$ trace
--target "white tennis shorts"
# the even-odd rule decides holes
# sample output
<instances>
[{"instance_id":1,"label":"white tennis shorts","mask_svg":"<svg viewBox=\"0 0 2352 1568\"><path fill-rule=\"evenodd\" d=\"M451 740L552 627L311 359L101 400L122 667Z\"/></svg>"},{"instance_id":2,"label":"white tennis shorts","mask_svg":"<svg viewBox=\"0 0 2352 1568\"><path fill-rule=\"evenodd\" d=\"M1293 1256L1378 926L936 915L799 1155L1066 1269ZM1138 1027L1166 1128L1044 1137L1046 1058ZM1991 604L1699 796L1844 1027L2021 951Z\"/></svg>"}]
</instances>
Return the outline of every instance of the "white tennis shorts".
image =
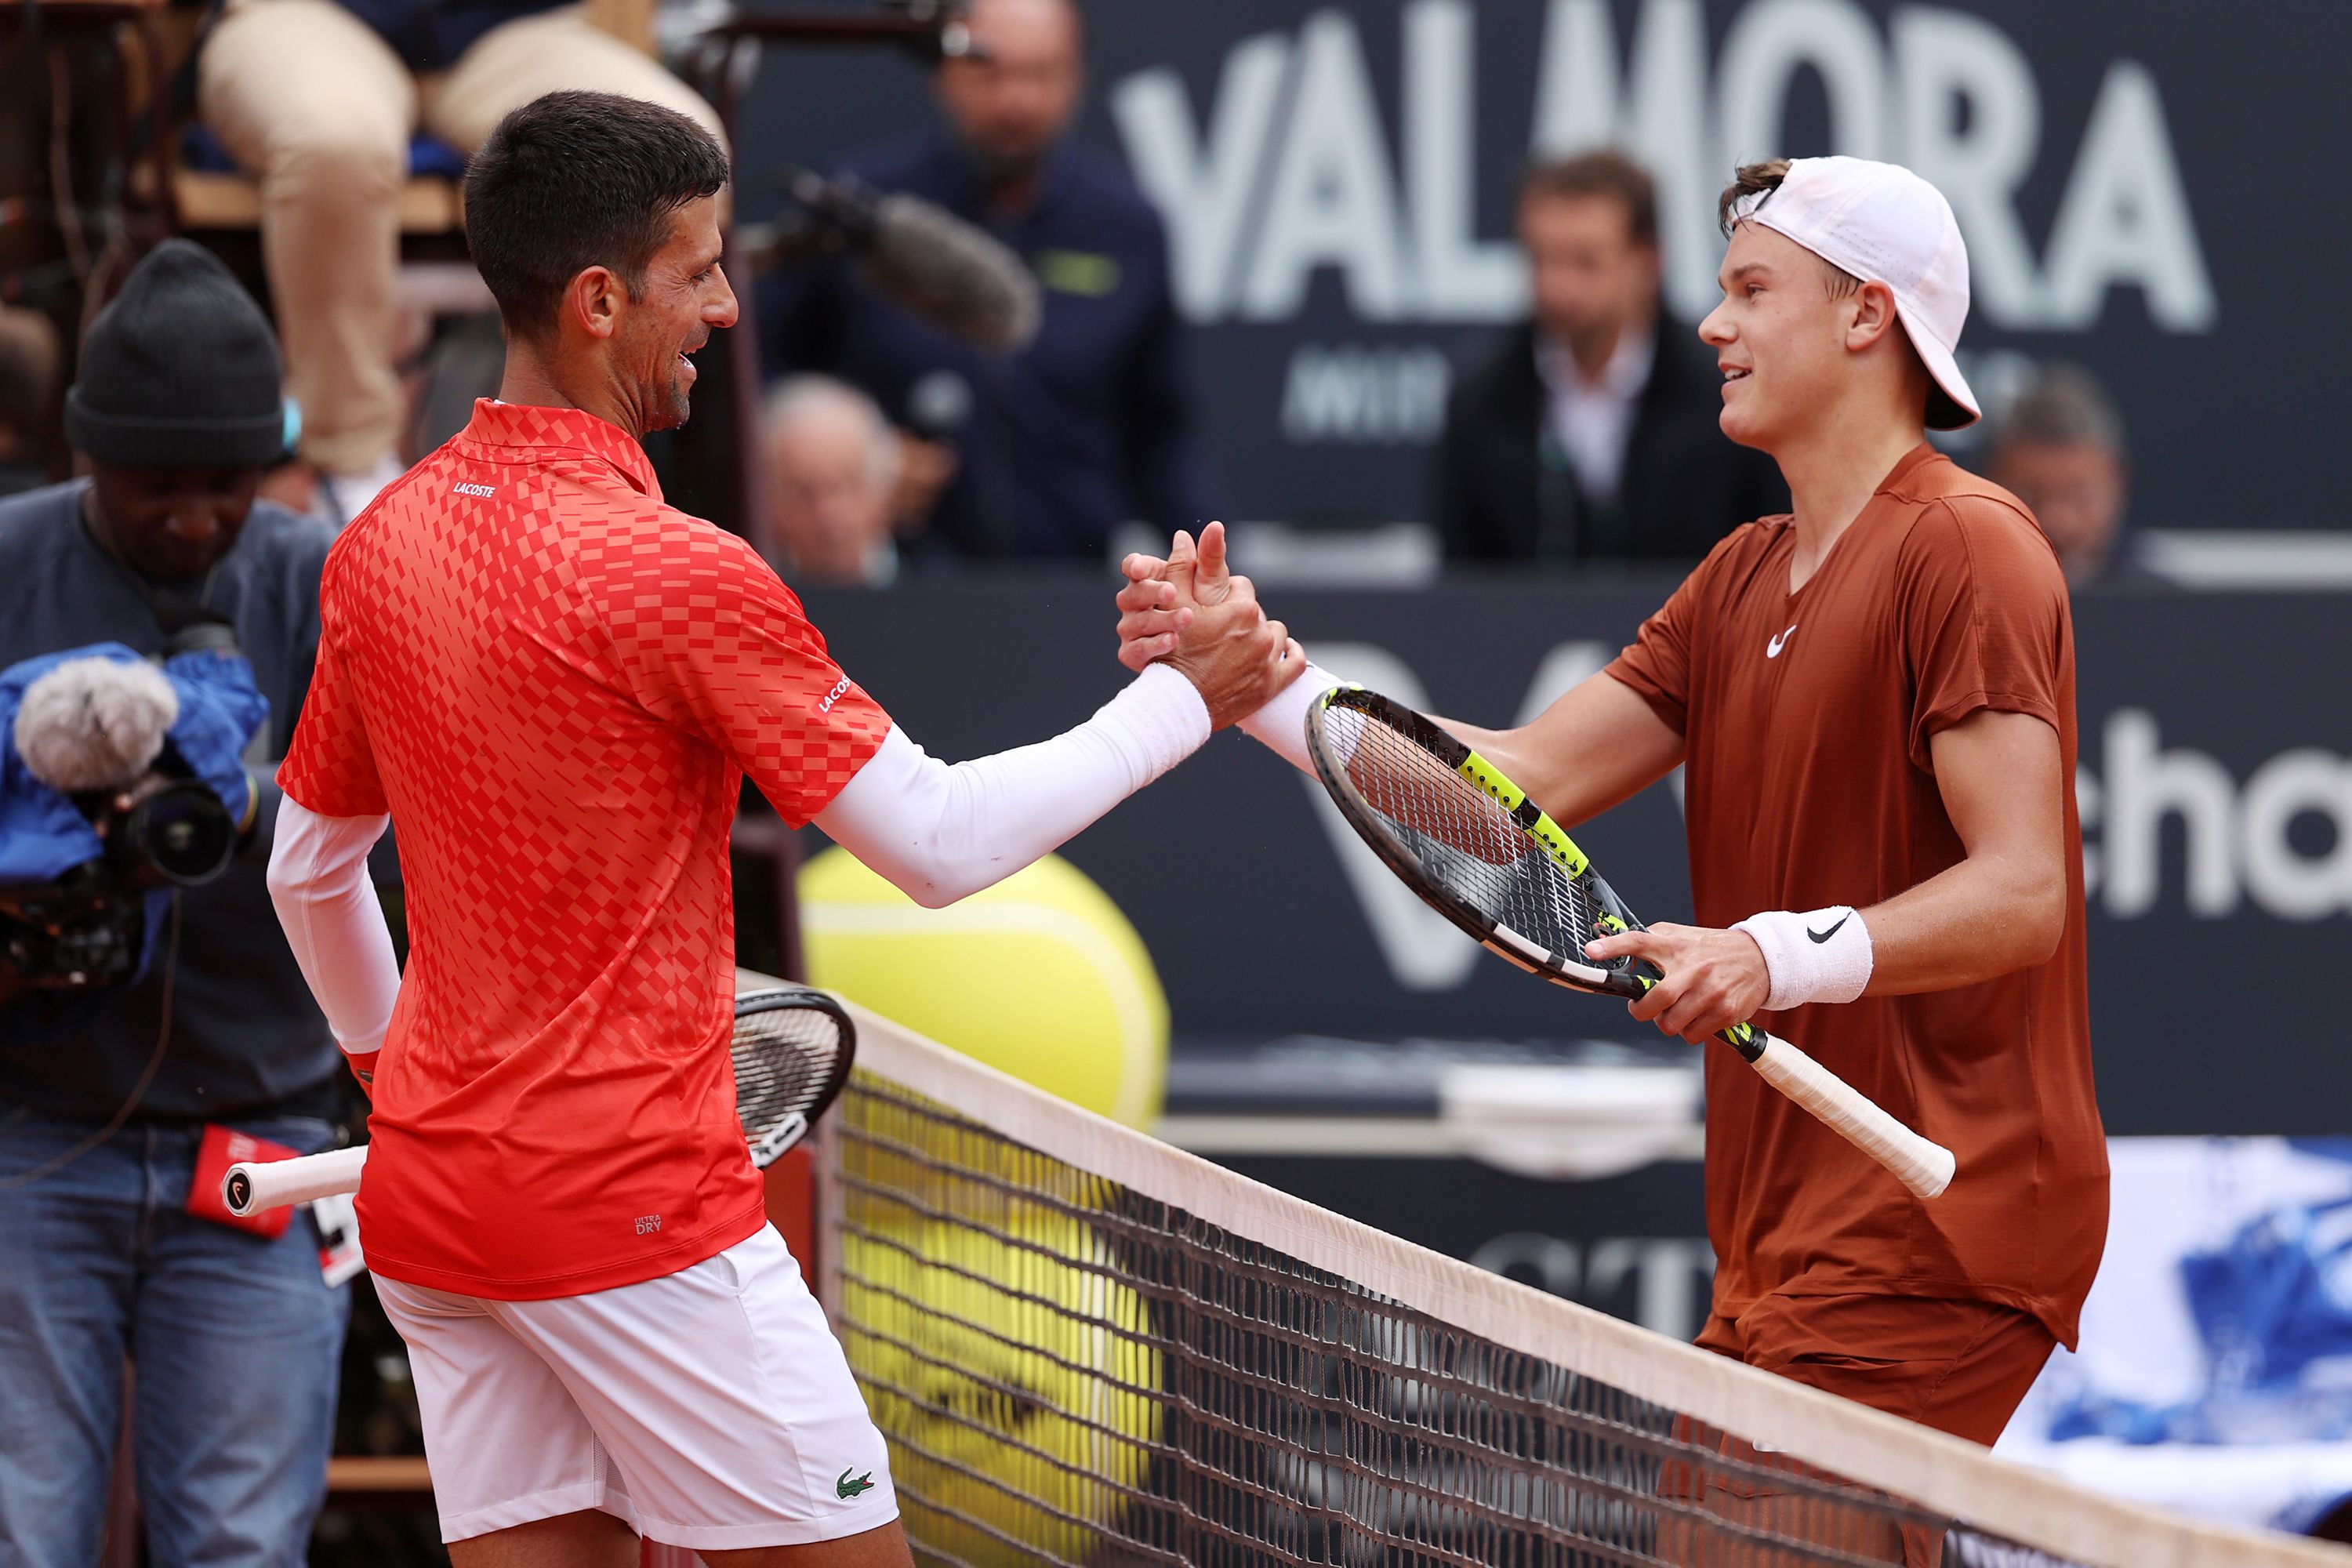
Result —
<instances>
[{"instance_id":1,"label":"white tennis shorts","mask_svg":"<svg viewBox=\"0 0 2352 1568\"><path fill-rule=\"evenodd\" d=\"M679 1273L593 1294L522 1302L467 1297L378 1278L375 1289L408 1348L445 1542L568 1513L602 1509L654 1541L700 1551L799 1544L856 1535L898 1516L885 1447L835 1341L780 1235L772 1227Z\"/></svg>"}]
</instances>

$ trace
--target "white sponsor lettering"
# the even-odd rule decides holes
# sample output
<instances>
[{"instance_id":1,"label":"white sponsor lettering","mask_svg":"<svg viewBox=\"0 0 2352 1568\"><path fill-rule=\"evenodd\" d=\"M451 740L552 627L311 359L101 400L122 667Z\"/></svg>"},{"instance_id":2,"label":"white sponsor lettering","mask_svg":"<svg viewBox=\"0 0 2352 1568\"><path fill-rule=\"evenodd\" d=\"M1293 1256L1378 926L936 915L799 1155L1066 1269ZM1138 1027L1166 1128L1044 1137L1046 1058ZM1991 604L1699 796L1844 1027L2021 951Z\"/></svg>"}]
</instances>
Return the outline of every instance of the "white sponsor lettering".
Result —
<instances>
[{"instance_id":1,"label":"white sponsor lettering","mask_svg":"<svg viewBox=\"0 0 2352 1568\"><path fill-rule=\"evenodd\" d=\"M453 494L482 498L495 497L498 488L490 485L468 482L453 483L450 489Z\"/></svg>"},{"instance_id":2,"label":"white sponsor lettering","mask_svg":"<svg viewBox=\"0 0 2352 1568\"><path fill-rule=\"evenodd\" d=\"M2221 760L2194 749L2161 746L2155 717L2142 709L2118 709L2105 718L2099 773L2084 763L2077 773L2077 799L2084 825L2086 884L2106 915L2121 920L2148 915L2162 901L2167 841L2178 834L2183 905L2192 916L2218 920L2236 913L2243 900L2278 920L2306 923L2352 912L2352 761L2322 748L2298 747L2276 754L2252 770L2242 787ZM2326 830L2296 844L2294 825L2305 819Z\"/></svg>"},{"instance_id":3,"label":"white sponsor lettering","mask_svg":"<svg viewBox=\"0 0 2352 1568\"><path fill-rule=\"evenodd\" d=\"M1768 0L1738 10L1723 37L1717 69L1717 171L1780 153L1790 91L1802 70L1814 72L1826 95L1831 146L1849 155L1874 159L1886 156L1885 62L1872 20L1851 0Z\"/></svg>"},{"instance_id":4,"label":"white sponsor lettering","mask_svg":"<svg viewBox=\"0 0 2352 1568\"><path fill-rule=\"evenodd\" d=\"M852 682L845 676L831 689L818 705L820 713L830 713L836 702L851 689Z\"/></svg>"},{"instance_id":5,"label":"white sponsor lettering","mask_svg":"<svg viewBox=\"0 0 2352 1568\"><path fill-rule=\"evenodd\" d=\"M2031 173L2041 141L2041 110L2030 61L2004 31L1977 16L1938 7L1898 10L1890 25L1898 83L1899 137L1908 165L1944 194L1962 228L1968 247L1972 305L1989 319L2017 323L2039 318L2034 259L2014 204L2014 194Z\"/></svg>"},{"instance_id":6,"label":"white sponsor lettering","mask_svg":"<svg viewBox=\"0 0 2352 1568\"><path fill-rule=\"evenodd\" d=\"M1196 135L1182 81L1172 68L1150 69L1129 79L1111 97L1111 108L1140 182L1171 213L1184 216L1170 228L1173 285L1178 303L1188 317L1208 321L1223 314L1234 288L1234 261L1257 193L1256 174L1289 71L1291 50L1287 37L1276 33L1256 36L1235 44L1226 57L1217 93L1218 112L1206 146Z\"/></svg>"},{"instance_id":7,"label":"white sponsor lettering","mask_svg":"<svg viewBox=\"0 0 2352 1568\"><path fill-rule=\"evenodd\" d=\"M1524 261L1515 241L1478 239L1473 202L1477 187L1473 6L1465 0L1414 0L1403 10L1403 104L1407 211L1419 283L1418 313L1427 320L1483 321L1507 317L1522 308L1527 285Z\"/></svg>"},{"instance_id":8,"label":"white sponsor lettering","mask_svg":"<svg viewBox=\"0 0 2352 1568\"><path fill-rule=\"evenodd\" d=\"M2137 62L2117 61L2107 73L2052 229L2040 322L2047 327L2084 331L2095 323L2109 289L2132 284L2144 290L2150 317L2161 329L2183 333L2212 331L2219 313L2153 76Z\"/></svg>"},{"instance_id":9,"label":"white sponsor lettering","mask_svg":"<svg viewBox=\"0 0 2352 1568\"><path fill-rule=\"evenodd\" d=\"M1751 0L1733 12L1711 63L1701 0L1641 0L1622 54L1610 0L1549 0L1539 38L1488 38L1487 56L1533 47L1538 65L1528 150L1622 143L1653 168L1661 187L1667 296L1678 313L1696 319L1715 302L1714 195L1737 161L1780 153L1792 86L1802 73L1818 79L1827 100L1833 151L1910 162L1948 194L1969 241L1979 317L1997 329L2083 331L2096 325L2116 289L2137 289L2158 327L2175 333L2211 331L2218 310L2155 77L2135 60L2109 63L2081 140L2071 147L2045 141L2040 86L2025 51L1997 24L1948 6L1900 6L1884 29L1856 0ZM1198 110L1173 68L1153 67L1116 83L1109 102L1137 177L1169 216L1178 300L1193 321L1286 321L1301 310L1318 271L1333 271L1353 312L1370 321L1505 321L1525 310L1525 267L1499 233L1480 234L1471 172L1515 152L1476 144L1480 11L1465 0L1412 0L1400 9L1402 76L1392 143L1353 16L1332 6L1311 13L1294 34L1260 33L1231 46L1211 100ZM2017 206L2018 192L2053 161L2065 174L2046 250L2037 263Z\"/></svg>"},{"instance_id":10,"label":"white sponsor lettering","mask_svg":"<svg viewBox=\"0 0 2352 1568\"><path fill-rule=\"evenodd\" d=\"M1337 268L1353 311L1368 321L1396 320L1411 312L1412 297L1395 181L1354 21L1344 12L1325 9L1310 17L1301 31L1290 88L1291 107L1281 142L1265 149L1267 190L1255 252L1237 301L1244 317L1264 321L1287 319L1302 307L1311 276L1321 267Z\"/></svg>"},{"instance_id":11,"label":"white sponsor lettering","mask_svg":"<svg viewBox=\"0 0 2352 1568\"><path fill-rule=\"evenodd\" d=\"M1441 430L1453 373L1443 352L1431 345L1326 345L1308 343L1295 351L1290 360L1281 409L1283 433L1295 444L1388 445L1432 442Z\"/></svg>"}]
</instances>

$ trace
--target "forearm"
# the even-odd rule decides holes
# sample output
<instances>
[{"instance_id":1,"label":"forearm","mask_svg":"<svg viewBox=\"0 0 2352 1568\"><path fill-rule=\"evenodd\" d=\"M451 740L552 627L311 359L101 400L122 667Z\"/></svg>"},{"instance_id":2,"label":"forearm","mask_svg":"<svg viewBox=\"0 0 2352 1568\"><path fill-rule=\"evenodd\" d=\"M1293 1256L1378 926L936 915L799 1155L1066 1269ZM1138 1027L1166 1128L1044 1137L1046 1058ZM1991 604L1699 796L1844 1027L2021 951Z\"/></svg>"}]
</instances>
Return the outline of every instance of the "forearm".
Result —
<instances>
[{"instance_id":1,"label":"forearm","mask_svg":"<svg viewBox=\"0 0 2352 1568\"><path fill-rule=\"evenodd\" d=\"M827 835L919 903L936 909L985 888L1042 858L1198 749L1212 732L1208 710L1188 680L1175 670L1155 665L1085 723L1045 742L951 765L929 757L903 732L894 728L877 752L814 821Z\"/></svg>"},{"instance_id":2,"label":"forearm","mask_svg":"<svg viewBox=\"0 0 2352 1568\"><path fill-rule=\"evenodd\" d=\"M2067 883L2059 867L2032 864L2024 858L1985 854L1966 859L1897 896L1860 911L1870 933L1874 968L1864 995L1895 995L1939 991L1974 984L2044 963L2053 955L2064 931Z\"/></svg>"},{"instance_id":3,"label":"forearm","mask_svg":"<svg viewBox=\"0 0 2352 1568\"><path fill-rule=\"evenodd\" d=\"M1304 673L1257 711L1239 722L1239 729L1311 777L1317 772L1307 747L1306 725L1308 713L1326 692L1349 683L1310 662ZM1442 717L1431 716L1435 722L1479 752L1517 781L1518 776L1504 759L1511 756L1512 732L1489 731Z\"/></svg>"},{"instance_id":4,"label":"forearm","mask_svg":"<svg viewBox=\"0 0 2352 1568\"><path fill-rule=\"evenodd\" d=\"M1562 698L1530 725L1508 731L1490 730L1437 715L1431 718L1525 789L1556 821L1571 827L1621 803L1671 770L1681 758L1681 741L1631 691L1605 676L1596 676ZM1238 727L1310 776L1316 772L1306 742L1306 715L1323 694L1347 681L1310 662L1305 672Z\"/></svg>"},{"instance_id":5,"label":"forearm","mask_svg":"<svg viewBox=\"0 0 2352 1568\"><path fill-rule=\"evenodd\" d=\"M353 1070L367 1078L367 1061L382 1046L398 993L399 973L388 927L368 875L367 853L388 826L388 817L328 817L312 813L289 797L279 803L268 880L272 900L294 955L341 1048L356 1058Z\"/></svg>"},{"instance_id":6,"label":"forearm","mask_svg":"<svg viewBox=\"0 0 2352 1568\"><path fill-rule=\"evenodd\" d=\"M1301 771L1314 776L1317 772L1307 746L1306 727L1308 714L1325 693L1349 682L1310 662L1304 672L1255 713L1240 721L1238 728ZM1496 752L1487 749L1499 734L1438 717L1434 721L1503 766Z\"/></svg>"},{"instance_id":7,"label":"forearm","mask_svg":"<svg viewBox=\"0 0 2352 1568\"><path fill-rule=\"evenodd\" d=\"M1606 673L1593 675L1566 692L1528 724L1508 731L1489 730L1443 718L1434 720L1502 772L1561 826L1571 829L1628 799L1669 773L1683 760L1684 742L1636 693Z\"/></svg>"},{"instance_id":8,"label":"forearm","mask_svg":"<svg viewBox=\"0 0 2352 1568\"><path fill-rule=\"evenodd\" d=\"M1965 854L1960 862L1864 913L1877 956L1868 994L1897 995L1973 984L2047 962L2063 938L2068 913L2067 857L2081 853L2064 832L2063 801L2070 785L2054 728L2032 715L1982 710L1935 734L1929 744L1937 788Z\"/></svg>"},{"instance_id":9,"label":"forearm","mask_svg":"<svg viewBox=\"0 0 2352 1568\"><path fill-rule=\"evenodd\" d=\"M1607 961L1635 956L1655 966L1664 978L1632 1006L1633 1015L1696 1043L1757 1014L1878 996L1938 991L1973 984L2045 962L2063 931L2065 895L2063 875L2052 881L2035 872L2032 858L1979 855L1875 907L1758 911L1728 930L1668 924L1602 938L1588 945L1588 956Z\"/></svg>"}]
</instances>

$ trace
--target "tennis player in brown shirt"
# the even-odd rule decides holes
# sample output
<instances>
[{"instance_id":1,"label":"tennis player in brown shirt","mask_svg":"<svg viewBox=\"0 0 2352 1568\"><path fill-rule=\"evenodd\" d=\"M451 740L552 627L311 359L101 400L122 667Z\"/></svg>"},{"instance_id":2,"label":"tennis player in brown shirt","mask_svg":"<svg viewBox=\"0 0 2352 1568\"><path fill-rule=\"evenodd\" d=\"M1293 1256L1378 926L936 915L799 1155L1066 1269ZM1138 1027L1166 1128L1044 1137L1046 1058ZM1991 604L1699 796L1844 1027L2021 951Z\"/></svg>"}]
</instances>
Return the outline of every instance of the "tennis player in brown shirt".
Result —
<instances>
[{"instance_id":1,"label":"tennis player in brown shirt","mask_svg":"<svg viewBox=\"0 0 2352 1568\"><path fill-rule=\"evenodd\" d=\"M2105 1237L2107 1163L2092 1085L2075 766L2074 655L2066 587L2053 552L2021 503L1936 453L1923 431L1968 426L1979 410L1952 356L1968 303L1967 254L1947 203L1925 180L1894 165L1832 157L1747 165L1724 195L1723 301L1699 328L1724 372L1722 428L1779 460L1795 511L1747 524L1720 543L1613 663L1517 731L1451 724L1564 825L1587 819L1682 766L1696 926L1664 925L1593 943L1593 958L1640 954L1667 976L1632 1012L1694 1042L1757 1015L1906 1123L1954 1150L1958 1173L1945 1196L1924 1202L1725 1051L1706 1052L1706 1199L1718 1269L1702 1346L1983 1444L1994 1441L2057 1342L2070 1344ZM1180 534L1172 563L1130 558L1121 658L1139 668L1223 578L1223 533L1213 524L1198 547ZM1244 726L1304 767L1303 711L1334 679L1314 669Z\"/></svg>"}]
</instances>

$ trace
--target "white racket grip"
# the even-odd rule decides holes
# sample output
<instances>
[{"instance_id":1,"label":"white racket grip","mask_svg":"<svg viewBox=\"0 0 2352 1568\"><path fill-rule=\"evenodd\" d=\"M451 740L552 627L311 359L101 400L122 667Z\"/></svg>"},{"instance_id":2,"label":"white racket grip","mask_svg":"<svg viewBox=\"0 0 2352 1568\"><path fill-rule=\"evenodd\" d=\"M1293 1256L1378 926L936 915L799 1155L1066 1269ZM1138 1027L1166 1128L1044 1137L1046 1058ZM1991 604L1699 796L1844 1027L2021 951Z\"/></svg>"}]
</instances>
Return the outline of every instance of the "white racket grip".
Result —
<instances>
[{"instance_id":1,"label":"white racket grip","mask_svg":"<svg viewBox=\"0 0 2352 1568\"><path fill-rule=\"evenodd\" d=\"M1750 1064L1768 1082L1895 1174L1912 1193L1926 1200L1944 1193L1956 1171L1956 1160L1949 1151L1914 1131L1796 1047L1759 1029L1763 1050Z\"/></svg>"},{"instance_id":2,"label":"white racket grip","mask_svg":"<svg viewBox=\"0 0 2352 1568\"><path fill-rule=\"evenodd\" d=\"M242 1216L265 1209L306 1202L325 1196L357 1192L368 1150L366 1144L281 1161L236 1163L230 1166L223 1180L223 1201L231 1213Z\"/></svg>"}]
</instances>

